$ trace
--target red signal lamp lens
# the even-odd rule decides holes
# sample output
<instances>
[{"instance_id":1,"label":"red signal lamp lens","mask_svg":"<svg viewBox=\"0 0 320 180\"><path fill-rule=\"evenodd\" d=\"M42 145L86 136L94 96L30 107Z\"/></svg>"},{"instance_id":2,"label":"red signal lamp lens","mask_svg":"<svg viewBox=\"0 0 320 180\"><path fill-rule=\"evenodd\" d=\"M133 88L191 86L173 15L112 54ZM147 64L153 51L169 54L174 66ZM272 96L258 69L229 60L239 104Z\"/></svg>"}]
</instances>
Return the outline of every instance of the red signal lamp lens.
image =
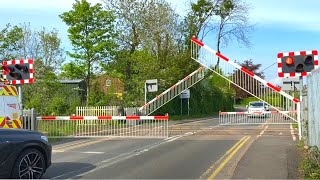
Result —
<instances>
[{"instance_id":1,"label":"red signal lamp lens","mask_svg":"<svg viewBox=\"0 0 320 180\"><path fill-rule=\"evenodd\" d=\"M285 62L287 65L293 65L294 63L294 59L292 57L288 57Z\"/></svg>"}]
</instances>

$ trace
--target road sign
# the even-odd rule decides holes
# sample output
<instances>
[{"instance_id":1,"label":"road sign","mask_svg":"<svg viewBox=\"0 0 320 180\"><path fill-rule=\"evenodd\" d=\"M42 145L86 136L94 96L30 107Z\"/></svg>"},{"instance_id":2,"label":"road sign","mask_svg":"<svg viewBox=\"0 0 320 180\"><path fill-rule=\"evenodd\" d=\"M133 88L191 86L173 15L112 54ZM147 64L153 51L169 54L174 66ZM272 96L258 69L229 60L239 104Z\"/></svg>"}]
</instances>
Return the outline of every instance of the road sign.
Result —
<instances>
[{"instance_id":1,"label":"road sign","mask_svg":"<svg viewBox=\"0 0 320 180\"><path fill-rule=\"evenodd\" d=\"M109 86L111 86L111 80L109 79L106 80L106 84L107 88Z\"/></svg>"},{"instance_id":2,"label":"road sign","mask_svg":"<svg viewBox=\"0 0 320 180\"><path fill-rule=\"evenodd\" d=\"M183 99L189 99L190 97L190 90L188 89L184 91L180 94L180 98Z\"/></svg>"},{"instance_id":3,"label":"road sign","mask_svg":"<svg viewBox=\"0 0 320 180\"><path fill-rule=\"evenodd\" d=\"M284 78L282 79L283 83L282 87L280 88L283 90L289 91L293 91L300 90L300 85L299 78L297 77L293 77L295 78Z\"/></svg>"},{"instance_id":4,"label":"road sign","mask_svg":"<svg viewBox=\"0 0 320 180\"><path fill-rule=\"evenodd\" d=\"M148 92L157 92L158 90L158 86L157 79L154 79L150 80L146 80L146 88Z\"/></svg>"}]
</instances>

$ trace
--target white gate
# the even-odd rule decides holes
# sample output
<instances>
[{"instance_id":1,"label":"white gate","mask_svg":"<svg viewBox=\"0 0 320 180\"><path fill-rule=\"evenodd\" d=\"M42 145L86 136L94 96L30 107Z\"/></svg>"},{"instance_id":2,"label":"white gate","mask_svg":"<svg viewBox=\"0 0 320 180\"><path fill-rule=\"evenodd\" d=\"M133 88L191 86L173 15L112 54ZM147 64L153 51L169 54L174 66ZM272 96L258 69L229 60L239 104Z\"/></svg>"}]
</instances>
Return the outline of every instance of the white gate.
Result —
<instances>
[{"instance_id":1,"label":"white gate","mask_svg":"<svg viewBox=\"0 0 320 180\"><path fill-rule=\"evenodd\" d=\"M283 91L278 87L270 83L243 67L239 65L225 56L219 53L207 46L202 42L196 39L197 38L192 38L191 49L191 57L196 61L231 83L236 87L237 87L260 100L268 104L273 111L278 111L282 115L277 118L288 118L300 124L300 103L299 99L293 97ZM283 113L287 111L296 111L297 114ZM218 65L218 58L221 60ZM299 133L301 136L300 127L299 129Z\"/></svg>"},{"instance_id":2,"label":"white gate","mask_svg":"<svg viewBox=\"0 0 320 180\"><path fill-rule=\"evenodd\" d=\"M160 94L140 108L139 107L139 111L143 114L149 115L170 101L179 95L185 90L191 87L200 81L204 78L204 67L201 66L196 70L175 84L165 91Z\"/></svg>"},{"instance_id":3,"label":"white gate","mask_svg":"<svg viewBox=\"0 0 320 180\"><path fill-rule=\"evenodd\" d=\"M168 116L44 116L42 117L37 117L38 125L38 130L44 133L49 137L60 138L85 137L127 137L160 138L164 138L168 137Z\"/></svg>"},{"instance_id":4,"label":"white gate","mask_svg":"<svg viewBox=\"0 0 320 180\"><path fill-rule=\"evenodd\" d=\"M237 125L241 124L245 125L258 124L291 124L296 122L291 119L292 118L288 118L288 116L292 117L296 116L296 112L294 111L279 112L277 111L267 111L265 112L219 112L219 124L222 125Z\"/></svg>"}]
</instances>

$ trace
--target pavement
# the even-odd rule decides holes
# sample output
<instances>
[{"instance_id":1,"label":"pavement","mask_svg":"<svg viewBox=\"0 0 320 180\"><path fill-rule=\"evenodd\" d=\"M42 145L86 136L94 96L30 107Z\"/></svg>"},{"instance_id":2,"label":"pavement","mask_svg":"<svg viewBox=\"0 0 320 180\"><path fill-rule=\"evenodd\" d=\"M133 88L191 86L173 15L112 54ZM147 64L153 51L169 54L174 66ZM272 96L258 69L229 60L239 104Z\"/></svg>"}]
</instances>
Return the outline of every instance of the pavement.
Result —
<instances>
[{"instance_id":1,"label":"pavement","mask_svg":"<svg viewBox=\"0 0 320 180\"><path fill-rule=\"evenodd\" d=\"M248 150L244 155L238 164L234 173L231 179L296 179L300 177L297 170L298 166L298 162L297 161L298 155L296 151L296 144L288 137L269 137L267 136L256 139Z\"/></svg>"},{"instance_id":2,"label":"pavement","mask_svg":"<svg viewBox=\"0 0 320 180\"><path fill-rule=\"evenodd\" d=\"M265 123L260 125L219 126L218 118L209 118L196 121L186 121L182 123L175 123L171 122L169 130L170 137L161 139L148 138L144 139L126 138L112 138L82 139L75 141L66 141L62 143L58 143L53 146L52 166L48 170L43 178L54 179L65 179L69 178L74 179L298 179L299 175L297 169L299 161L296 149L297 135L297 130L290 125L274 125Z\"/></svg>"}]
</instances>

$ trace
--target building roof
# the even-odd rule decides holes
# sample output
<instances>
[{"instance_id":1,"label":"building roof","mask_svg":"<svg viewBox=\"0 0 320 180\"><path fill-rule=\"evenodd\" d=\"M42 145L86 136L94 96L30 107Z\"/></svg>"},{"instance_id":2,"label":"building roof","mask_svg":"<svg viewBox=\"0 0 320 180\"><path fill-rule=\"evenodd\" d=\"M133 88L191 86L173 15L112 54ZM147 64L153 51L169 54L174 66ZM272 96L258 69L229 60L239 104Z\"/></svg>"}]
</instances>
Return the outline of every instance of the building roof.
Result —
<instances>
[{"instance_id":1,"label":"building roof","mask_svg":"<svg viewBox=\"0 0 320 180\"><path fill-rule=\"evenodd\" d=\"M79 79L62 79L64 80L59 80L60 83L70 84L74 84L79 83L85 80Z\"/></svg>"}]
</instances>

